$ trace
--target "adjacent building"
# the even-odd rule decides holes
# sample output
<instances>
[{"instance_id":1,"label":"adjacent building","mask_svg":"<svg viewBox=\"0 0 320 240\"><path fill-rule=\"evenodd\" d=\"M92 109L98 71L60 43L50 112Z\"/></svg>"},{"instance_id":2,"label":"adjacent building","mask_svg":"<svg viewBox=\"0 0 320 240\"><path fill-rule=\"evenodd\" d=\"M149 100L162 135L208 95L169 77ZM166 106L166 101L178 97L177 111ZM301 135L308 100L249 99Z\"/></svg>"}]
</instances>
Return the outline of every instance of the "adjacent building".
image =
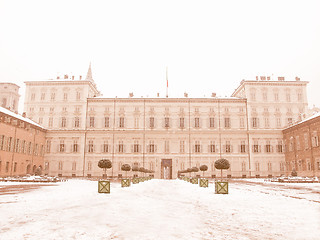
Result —
<instances>
[{"instance_id":1,"label":"adjacent building","mask_svg":"<svg viewBox=\"0 0 320 240\"><path fill-rule=\"evenodd\" d=\"M44 153L46 130L41 126L27 118L21 116L5 108L0 107L0 177L17 176L22 176L28 174L35 174L36 170L40 174L44 174L48 173L49 166L44 164Z\"/></svg>"},{"instance_id":2,"label":"adjacent building","mask_svg":"<svg viewBox=\"0 0 320 240\"><path fill-rule=\"evenodd\" d=\"M191 167L206 164L209 168L205 174L210 177L218 174L214 167L214 161L219 158L227 158L231 163L231 168L224 173L229 177L257 177L278 176L287 173L285 161L283 136L282 129L300 120L307 109L306 81L298 79L287 81L281 77L274 81L267 77L249 81L243 80L231 96L226 98L217 97L214 93L211 98L133 98L102 98L92 77L90 66L85 79L66 76L62 79L43 81L27 81L24 108L27 116L47 128L45 152L45 162L51 175L82 177L101 176L102 172L97 165L98 161L103 158L112 160L113 166L107 173L115 177L122 175L121 165L126 163L154 170L155 178L175 178L178 171Z\"/></svg>"},{"instance_id":3,"label":"adjacent building","mask_svg":"<svg viewBox=\"0 0 320 240\"><path fill-rule=\"evenodd\" d=\"M0 106L4 108L6 108L16 113L18 113L19 98L20 96L18 92L20 87L17 85L13 83L6 82L2 82L1 84L0 82Z\"/></svg>"},{"instance_id":4,"label":"adjacent building","mask_svg":"<svg viewBox=\"0 0 320 240\"><path fill-rule=\"evenodd\" d=\"M320 149L319 144L320 122L320 113L318 113L306 119L283 130L283 134L286 148L285 158L286 162L287 174L290 175L291 171L295 170L298 174L298 176L320 176Z\"/></svg>"}]
</instances>

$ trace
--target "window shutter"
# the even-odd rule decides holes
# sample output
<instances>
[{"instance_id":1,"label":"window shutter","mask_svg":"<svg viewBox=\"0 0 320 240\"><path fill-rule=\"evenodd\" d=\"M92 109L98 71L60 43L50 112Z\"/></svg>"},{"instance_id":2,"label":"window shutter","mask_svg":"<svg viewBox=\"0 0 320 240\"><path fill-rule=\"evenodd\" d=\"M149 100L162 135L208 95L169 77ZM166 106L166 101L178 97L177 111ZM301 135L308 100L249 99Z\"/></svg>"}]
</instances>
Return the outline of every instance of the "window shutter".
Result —
<instances>
[{"instance_id":1,"label":"window shutter","mask_svg":"<svg viewBox=\"0 0 320 240\"><path fill-rule=\"evenodd\" d=\"M134 144L132 144L131 147L131 151L133 154L134 150Z\"/></svg>"},{"instance_id":2,"label":"window shutter","mask_svg":"<svg viewBox=\"0 0 320 240\"><path fill-rule=\"evenodd\" d=\"M154 151L157 152L157 145L154 145Z\"/></svg>"},{"instance_id":3,"label":"window shutter","mask_svg":"<svg viewBox=\"0 0 320 240\"><path fill-rule=\"evenodd\" d=\"M123 153L126 153L126 146L127 145L123 144Z\"/></svg>"},{"instance_id":4,"label":"window shutter","mask_svg":"<svg viewBox=\"0 0 320 240\"><path fill-rule=\"evenodd\" d=\"M233 145L230 145L230 151L232 154L233 150Z\"/></svg>"}]
</instances>

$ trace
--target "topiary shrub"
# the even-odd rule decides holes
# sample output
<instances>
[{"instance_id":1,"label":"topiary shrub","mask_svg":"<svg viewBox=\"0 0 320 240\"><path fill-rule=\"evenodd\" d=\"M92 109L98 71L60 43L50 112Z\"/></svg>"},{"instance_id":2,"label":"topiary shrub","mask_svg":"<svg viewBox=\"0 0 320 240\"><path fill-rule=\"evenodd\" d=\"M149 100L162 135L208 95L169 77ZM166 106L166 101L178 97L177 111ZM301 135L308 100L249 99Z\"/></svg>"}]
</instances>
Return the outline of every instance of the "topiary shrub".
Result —
<instances>
[{"instance_id":1,"label":"topiary shrub","mask_svg":"<svg viewBox=\"0 0 320 240\"><path fill-rule=\"evenodd\" d=\"M121 170L126 172L126 179L127 177L127 172L131 170L131 166L128 164L124 164L121 166Z\"/></svg>"},{"instance_id":2,"label":"topiary shrub","mask_svg":"<svg viewBox=\"0 0 320 240\"><path fill-rule=\"evenodd\" d=\"M106 170L110 168L112 168L112 162L109 160L105 159L101 159L98 163L98 167L104 169L104 176L106 176Z\"/></svg>"},{"instance_id":3,"label":"topiary shrub","mask_svg":"<svg viewBox=\"0 0 320 240\"><path fill-rule=\"evenodd\" d=\"M298 174L297 173L295 169L293 169L291 173L291 176L296 177L297 177Z\"/></svg>"},{"instance_id":4,"label":"topiary shrub","mask_svg":"<svg viewBox=\"0 0 320 240\"><path fill-rule=\"evenodd\" d=\"M230 167L230 164L228 160L226 159L219 159L215 161L215 165L214 163L216 169L220 169L221 171L221 180L222 178L222 170L227 169L231 168Z\"/></svg>"},{"instance_id":5,"label":"topiary shrub","mask_svg":"<svg viewBox=\"0 0 320 240\"><path fill-rule=\"evenodd\" d=\"M204 176L204 172L207 171L208 170L208 166L206 165L201 165L200 167L200 171L202 171L203 172L203 176Z\"/></svg>"}]
</instances>

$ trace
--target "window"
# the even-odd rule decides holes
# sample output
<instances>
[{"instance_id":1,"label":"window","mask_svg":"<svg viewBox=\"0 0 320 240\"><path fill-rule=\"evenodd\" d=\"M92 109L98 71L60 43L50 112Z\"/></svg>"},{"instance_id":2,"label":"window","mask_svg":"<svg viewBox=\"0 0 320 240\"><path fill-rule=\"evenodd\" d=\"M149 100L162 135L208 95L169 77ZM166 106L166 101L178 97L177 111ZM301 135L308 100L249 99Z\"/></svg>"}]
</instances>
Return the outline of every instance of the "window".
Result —
<instances>
[{"instance_id":1,"label":"window","mask_svg":"<svg viewBox=\"0 0 320 240\"><path fill-rule=\"evenodd\" d=\"M180 141L180 153L184 153L185 151L185 141Z\"/></svg>"},{"instance_id":2,"label":"window","mask_svg":"<svg viewBox=\"0 0 320 240\"><path fill-rule=\"evenodd\" d=\"M284 152L283 151L283 149L282 140L278 140L277 148L277 152L280 153Z\"/></svg>"},{"instance_id":3,"label":"window","mask_svg":"<svg viewBox=\"0 0 320 240\"><path fill-rule=\"evenodd\" d=\"M61 119L61 127L66 127L66 119L67 118L63 117Z\"/></svg>"},{"instance_id":4,"label":"window","mask_svg":"<svg viewBox=\"0 0 320 240\"><path fill-rule=\"evenodd\" d=\"M78 145L79 147L77 140L74 140L73 143L73 152L78 152Z\"/></svg>"},{"instance_id":5,"label":"window","mask_svg":"<svg viewBox=\"0 0 320 240\"><path fill-rule=\"evenodd\" d=\"M91 171L92 169L92 163L90 162L89 161L87 167L88 171Z\"/></svg>"},{"instance_id":6,"label":"window","mask_svg":"<svg viewBox=\"0 0 320 240\"><path fill-rule=\"evenodd\" d=\"M21 153L25 153L26 149L26 142L27 141L23 140L21 146ZM1 151L1 146L0 149ZM0 141L1 141L1 140L0 139Z\"/></svg>"},{"instance_id":7,"label":"window","mask_svg":"<svg viewBox=\"0 0 320 240\"><path fill-rule=\"evenodd\" d=\"M169 118L167 117L165 117L165 128L169 128L170 126Z\"/></svg>"},{"instance_id":8,"label":"window","mask_svg":"<svg viewBox=\"0 0 320 240\"><path fill-rule=\"evenodd\" d=\"M78 92L76 94L76 99L79 100L81 99L81 94L82 93Z\"/></svg>"},{"instance_id":9,"label":"window","mask_svg":"<svg viewBox=\"0 0 320 240\"><path fill-rule=\"evenodd\" d=\"M260 171L260 165L257 161L255 164L255 171Z\"/></svg>"},{"instance_id":10,"label":"window","mask_svg":"<svg viewBox=\"0 0 320 240\"><path fill-rule=\"evenodd\" d=\"M256 101L256 95L253 91L251 94L251 101Z\"/></svg>"},{"instance_id":11,"label":"window","mask_svg":"<svg viewBox=\"0 0 320 240\"><path fill-rule=\"evenodd\" d=\"M267 96L267 92L263 92L263 100L265 103L268 99Z\"/></svg>"},{"instance_id":12,"label":"window","mask_svg":"<svg viewBox=\"0 0 320 240\"><path fill-rule=\"evenodd\" d=\"M124 117L120 117L119 120L119 126L120 128L124 128Z\"/></svg>"},{"instance_id":13,"label":"window","mask_svg":"<svg viewBox=\"0 0 320 240\"><path fill-rule=\"evenodd\" d=\"M2 135L0 137L0 150L4 150L5 148L5 137L6 136Z\"/></svg>"},{"instance_id":14,"label":"window","mask_svg":"<svg viewBox=\"0 0 320 240\"><path fill-rule=\"evenodd\" d=\"M195 120L194 125L195 123L195 128L199 128L200 126L200 121L199 117L197 117L193 120Z\"/></svg>"},{"instance_id":15,"label":"window","mask_svg":"<svg viewBox=\"0 0 320 240\"><path fill-rule=\"evenodd\" d=\"M226 128L230 128L231 127L230 118L229 117L225 117L224 120L224 127Z\"/></svg>"},{"instance_id":16,"label":"window","mask_svg":"<svg viewBox=\"0 0 320 240\"><path fill-rule=\"evenodd\" d=\"M283 171L281 172L285 171L285 163L284 162L280 162L280 171Z\"/></svg>"},{"instance_id":17,"label":"window","mask_svg":"<svg viewBox=\"0 0 320 240\"><path fill-rule=\"evenodd\" d=\"M289 144L289 151L293 151L294 147L294 138L292 137L290 137Z\"/></svg>"},{"instance_id":18,"label":"window","mask_svg":"<svg viewBox=\"0 0 320 240\"><path fill-rule=\"evenodd\" d=\"M266 153L271 153L272 149L272 147L269 140L266 141L265 150Z\"/></svg>"},{"instance_id":19,"label":"window","mask_svg":"<svg viewBox=\"0 0 320 240\"><path fill-rule=\"evenodd\" d=\"M243 161L241 165L242 169L242 172L245 172L246 170L246 163L244 162Z\"/></svg>"},{"instance_id":20,"label":"window","mask_svg":"<svg viewBox=\"0 0 320 240\"><path fill-rule=\"evenodd\" d=\"M148 148L149 152L150 153L154 153L155 151L155 146L154 141L151 140L149 143L149 150Z\"/></svg>"},{"instance_id":21,"label":"window","mask_svg":"<svg viewBox=\"0 0 320 240\"><path fill-rule=\"evenodd\" d=\"M265 128L269 128L270 126L269 118L265 118Z\"/></svg>"},{"instance_id":22,"label":"window","mask_svg":"<svg viewBox=\"0 0 320 240\"><path fill-rule=\"evenodd\" d=\"M201 152L201 148L200 141L195 141L195 153L200 153Z\"/></svg>"},{"instance_id":23,"label":"window","mask_svg":"<svg viewBox=\"0 0 320 240\"><path fill-rule=\"evenodd\" d=\"M51 113L54 112L54 107L50 107L50 111Z\"/></svg>"},{"instance_id":24,"label":"window","mask_svg":"<svg viewBox=\"0 0 320 240\"><path fill-rule=\"evenodd\" d=\"M300 92L299 91L297 97L299 102L302 102L303 98L302 97L302 93Z\"/></svg>"},{"instance_id":25,"label":"window","mask_svg":"<svg viewBox=\"0 0 320 240\"><path fill-rule=\"evenodd\" d=\"M88 151L89 153L93 153L94 151L94 147L93 140L89 140Z\"/></svg>"},{"instance_id":26,"label":"window","mask_svg":"<svg viewBox=\"0 0 320 240\"><path fill-rule=\"evenodd\" d=\"M252 127L254 128L258 128L259 123L259 119L255 117L253 117L252 120Z\"/></svg>"},{"instance_id":27,"label":"window","mask_svg":"<svg viewBox=\"0 0 320 240\"><path fill-rule=\"evenodd\" d=\"M150 128L154 128L155 126L154 121L154 117L150 117L149 120L149 126Z\"/></svg>"},{"instance_id":28,"label":"window","mask_svg":"<svg viewBox=\"0 0 320 240\"><path fill-rule=\"evenodd\" d=\"M225 150L226 153L230 153L231 152L231 148L230 141L226 141Z\"/></svg>"},{"instance_id":29,"label":"window","mask_svg":"<svg viewBox=\"0 0 320 240\"><path fill-rule=\"evenodd\" d=\"M39 124L43 124L43 118L41 117L39 117L39 122L38 120Z\"/></svg>"},{"instance_id":30,"label":"window","mask_svg":"<svg viewBox=\"0 0 320 240\"><path fill-rule=\"evenodd\" d=\"M181 117L180 120L180 128L184 128L185 126L185 121L184 117Z\"/></svg>"},{"instance_id":31,"label":"window","mask_svg":"<svg viewBox=\"0 0 320 240\"><path fill-rule=\"evenodd\" d=\"M253 151L255 153L256 153L260 152L260 147L257 140L254 140Z\"/></svg>"},{"instance_id":32,"label":"window","mask_svg":"<svg viewBox=\"0 0 320 240\"><path fill-rule=\"evenodd\" d=\"M169 141L167 140L165 140L165 144L164 151L165 153L169 153L170 149L169 148Z\"/></svg>"},{"instance_id":33,"label":"window","mask_svg":"<svg viewBox=\"0 0 320 240\"><path fill-rule=\"evenodd\" d=\"M65 151L65 147L64 140L61 140L60 143L59 148L59 152L64 152Z\"/></svg>"},{"instance_id":34,"label":"window","mask_svg":"<svg viewBox=\"0 0 320 240\"><path fill-rule=\"evenodd\" d=\"M41 93L41 100L45 100L45 93Z\"/></svg>"},{"instance_id":35,"label":"window","mask_svg":"<svg viewBox=\"0 0 320 240\"><path fill-rule=\"evenodd\" d=\"M270 162L268 162L268 171L272 171L272 163Z\"/></svg>"},{"instance_id":36,"label":"window","mask_svg":"<svg viewBox=\"0 0 320 240\"><path fill-rule=\"evenodd\" d=\"M75 171L76 169L76 162L73 162L72 165L72 171Z\"/></svg>"},{"instance_id":37,"label":"window","mask_svg":"<svg viewBox=\"0 0 320 240\"><path fill-rule=\"evenodd\" d=\"M281 118L276 118L276 124L277 128L281 128Z\"/></svg>"},{"instance_id":38,"label":"window","mask_svg":"<svg viewBox=\"0 0 320 240\"><path fill-rule=\"evenodd\" d=\"M317 133L315 130L312 134L311 140L312 142L312 147L318 147L319 146L319 142L318 138Z\"/></svg>"},{"instance_id":39,"label":"window","mask_svg":"<svg viewBox=\"0 0 320 240\"><path fill-rule=\"evenodd\" d=\"M63 99L66 100L68 99L68 94L66 93L64 93L64 95Z\"/></svg>"},{"instance_id":40,"label":"window","mask_svg":"<svg viewBox=\"0 0 320 240\"><path fill-rule=\"evenodd\" d=\"M31 96L31 101L34 101L35 99L35 93L32 93Z\"/></svg>"},{"instance_id":41,"label":"window","mask_svg":"<svg viewBox=\"0 0 320 240\"><path fill-rule=\"evenodd\" d=\"M274 99L277 103L279 100L279 94L278 93L274 93Z\"/></svg>"},{"instance_id":42,"label":"window","mask_svg":"<svg viewBox=\"0 0 320 240\"><path fill-rule=\"evenodd\" d=\"M105 153L109 152L109 146L107 141L105 141L103 145L103 152Z\"/></svg>"},{"instance_id":43,"label":"window","mask_svg":"<svg viewBox=\"0 0 320 240\"><path fill-rule=\"evenodd\" d=\"M291 118L287 118L288 125L291 125L293 123L293 119Z\"/></svg>"},{"instance_id":44,"label":"window","mask_svg":"<svg viewBox=\"0 0 320 240\"><path fill-rule=\"evenodd\" d=\"M244 118L241 117L240 120L240 128L244 128L245 127L245 123Z\"/></svg>"},{"instance_id":45,"label":"window","mask_svg":"<svg viewBox=\"0 0 320 240\"><path fill-rule=\"evenodd\" d=\"M2 101L2 107L6 107L7 102L7 98L3 98Z\"/></svg>"},{"instance_id":46,"label":"window","mask_svg":"<svg viewBox=\"0 0 320 240\"><path fill-rule=\"evenodd\" d=\"M288 94L287 92L286 97L287 102L291 102L291 96L289 92Z\"/></svg>"},{"instance_id":47,"label":"window","mask_svg":"<svg viewBox=\"0 0 320 240\"><path fill-rule=\"evenodd\" d=\"M75 117L74 120L74 127L76 128L80 127L80 118L79 117Z\"/></svg>"},{"instance_id":48,"label":"window","mask_svg":"<svg viewBox=\"0 0 320 240\"><path fill-rule=\"evenodd\" d=\"M137 130L139 127L139 118L136 117L134 120L134 126Z\"/></svg>"},{"instance_id":49,"label":"window","mask_svg":"<svg viewBox=\"0 0 320 240\"><path fill-rule=\"evenodd\" d=\"M118 151L119 153L123 153L124 151L124 146L123 141L119 141L118 147Z\"/></svg>"},{"instance_id":50,"label":"window","mask_svg":"<svg viewBox=\"0 0 320 240\"><path fill-rule=\"evenodd\" d=\"M214 128L215 126L215 121L214 117L210 117L209 120L209 124L210 128Z\"/></svg>"},{"instance_id":51,"label":"window","mask_svg":"<svg viewBox=\"0 0 320 240\"><path fill-rule=\"evenodd\" d=\"M7 141L8 141L7 146L7 151L9 151L9 153L12 149L12 137L9 137Z\"/></svg>"},{"instance_id":52,"label":"window","mask_svg":"<svg viewBox=\"0 0 320 240\"><path fill-rule=\"evenodd\" d=\"M49 153L50 153L51 149L51 140L47 140L46 148L46 152Z\"/></svg>"},{"instance_id":53,"label":"window","mask_svg":"<svg viewBox=\"0 0 320 240\"><path fill-rule=\"evenodd\" d=\"M55 99L55 93L51 93L51 101L54 101Z\"/></svg>"},{"instance_id":54,"label":"window","mask_svg":"<svg viewBox=\"0 0 320 240\"><path fill-rule=\"evenodd\" d=\"M295 141L296 139L296 146L297 150L301 150L300 147L301 149L300 141L300 137L298 136L297 135Z\"/></svg>"},{"instance_id":55,"label":"window","mask_svg":"<svg viewBox=\"0 0 320 240\"><path fill-rule=\"evenodd\" d=\"M241 153L245 153L246 152L246 148L245 141L241 141L240 150Z\"/></svg>"},{"instance_id":56,"label":"window","mask_svg":"<svg viewBox=\"0 0 320 240\"><path fill-rule=\"evenodd\" d=\"M90 127L94 127L95 123L95 118L94 117L90 117L90 125L89 123Z\"/></svg>"},{"instance_id":57,"label":"window","mask_svg":"<svg viewBox=\"0 0 320 240\"><path fill-rule=\"evenodd\" d=\"M63 170L63 162L61 161L59 161L58 170L61 170L59 171Z\"/></svg>"},{"instance_id":58,"label":"window","mask_svg":"<svg viewBox=\"0 0 320 240\"><path fill-rule=\"evenodd\" d=\"M309 147L309 140L308 133L304 133L304 139L305 149L308 149Z\"/></svg>"},{"instance_id":59,"label":"window","mask_svg":"<svg viewBox=\"0 0 320 240\"><path fill-rule=\"evenodd\" d=\"M20 140L18 139L16 139L15 150L13 151L19 153L20 151Z\"/></svg>"},{"instance_id":60,"label":"window","mask_svg":"<svg viewBox=\"0 0 320 240\"><path fill-rule=\"evenodd\" d=\"M109 128L110 126L110 121L109 117L105 117L104 120L104 126L105 128Z\"/></svg>"},{"instance_id":61,"label":"window","mask_svg":"<svg viewBox=\"0 0 320 240\"><path fill-rule=\"evenodd\" d=\"M49 119L48 125L50 128L53 127L53 118L51 116Z\"/></svg>"},{"instance_id":62,"label":"window","mask_svg":"<svg viewBox=\"0 0 320 240\"><path fill-rule=\"evenodd\" d=\"M214 141L210 141L209 150L210 153L215 153L216 151L215 142Z\"/></svg>"},{"instance_id":63,"label":"window","mask_svg":"<svg viewBox=\"0 0 320 240\"><path fill-rule=\"evenodd\" d=\"M139 143L136 139L134 142L133 148L133 152L136 153L140 152L140 148Z\"/></svg>"},{"instance_id":64,"label":"window","mask_svg":"<svg viewBox=\"0 0 320 240\"><path fill-rule=\"evenodd\" d=\"M32 144L30 141L28 144L28 154L31 155L32 149Z\"/></svg>"}]
</instances>

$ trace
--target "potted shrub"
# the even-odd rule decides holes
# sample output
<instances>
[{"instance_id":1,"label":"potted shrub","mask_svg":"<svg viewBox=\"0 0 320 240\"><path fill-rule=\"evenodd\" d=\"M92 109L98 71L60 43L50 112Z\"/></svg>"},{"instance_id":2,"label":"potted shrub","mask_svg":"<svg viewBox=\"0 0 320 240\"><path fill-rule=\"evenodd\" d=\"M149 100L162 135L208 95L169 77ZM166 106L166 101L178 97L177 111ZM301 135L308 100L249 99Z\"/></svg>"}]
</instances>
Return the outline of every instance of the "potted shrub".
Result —
<instances>
[{"instance_id":1,"label":"potted shrub","mask_svg":"<svg viewBox=\"0 0 320 240\"><path fill-rule=\"evenodd\" d=\"M138 184L139 182L139 177L133 177L132 180L133 185L134 184ZM136 165L135 164L132 168L133 173L134 172L138 172L139 171L139 167Z\"/></svg>"},{"instance_id":2,"label":"potted shrub","mask_svg":"<svg viewBox=\"0 0 320 240\"><path fill-rule=\"evenodd\" d=\"M216 181L215 184L215 193L220 194L228 194L228 182L226 181L222 181L222 170L231 168L230 167L230 164L228 160L226 159L220 159L216 160L214 165L216 169L220 169L221 171L221 181Z\"/></svg>"},{"instance_id":3,"label":"potted shrub","mask_svg":"<svg viewBox=\"0 0 320 240\"><path fill-rule=\"evenodd\" d=\"M203 178L199 180L201 181L199 183L200 187L208 187L208 179L205 179L204 176L204 172L207 171L208 170L208 166L206 165L201 165L200 167L200 171L202 171L203 173Z\"/></svg>"},{"instance_id":4,"label":"potted shrub","mask_svg":"<svg viewBox=\"0 0 320 240\"><path fill-rule=\"evenodd\" d=\"M106 180L99 180L98 183L98 192L101 193L110 193L110 181ZM105 159L101 159L98 163L98 167L103 169L104 171L103 178L105 178L107 177L106 170L112 167L112 164L110 160Z\"/></svg>"},{"instance_id":5,"label":"potted shrub","mask_svg":"<svg viewBox=\"0 0 320 240\"><path fill-rule=\"evenodd\" d=\"M194 184L198 184L198 179L195 175L191 180L191 183ZM197 171L198 173L199 169L200 168L195 167L191 168L192 172L196 173Z\"/></svg>"},{"instance_id":6,"label":"potted shrub","mask_svg":"<svg viewBox=\"0 0 320 240\"><path fill-rule=\"evenodd\" d=\"M292 178L293 177L297 177L298 175L295 169L293 169L291 173Z\"/></svg>"},{"instance_id":7,"label":"potted shrub","mask_svg":"<svg viewBox=\"0 0 320 240\"><path fill-rule=\"evenodd\" d=\"M130 185L130 179L127 178L127 172L131 170L131 166L129 164L125 164L121 166L121 170L126 172L126 177L125 179L121 179L121 186L124 187L129 187Z\"/></svg>"}]
</instances>

